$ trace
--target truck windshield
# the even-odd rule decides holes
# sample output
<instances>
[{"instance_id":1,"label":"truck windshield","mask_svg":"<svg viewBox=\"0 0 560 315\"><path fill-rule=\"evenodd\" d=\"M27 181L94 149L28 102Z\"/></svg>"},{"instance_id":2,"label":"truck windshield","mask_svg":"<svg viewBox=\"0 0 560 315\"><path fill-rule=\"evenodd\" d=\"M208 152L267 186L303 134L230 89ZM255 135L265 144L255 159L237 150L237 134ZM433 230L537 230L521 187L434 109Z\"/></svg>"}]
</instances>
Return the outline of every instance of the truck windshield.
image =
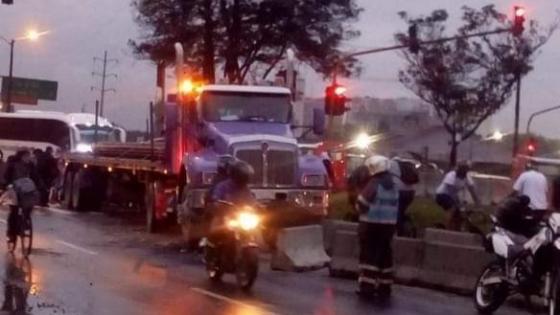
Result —
<instances>
[{"instance_id":1,"label":"truck windshield","mask_svg":"<svg viewBox=\"0 0 560 315\"><path fill-rule=\"evenodd\" d=\"M109 127L98 127L97 136L97 142L114 142L119 141L117 134L113 128ZM77 125L80 135L80 143L93 143L95 140L95 126Z\"/></svg>"},{"instance_id":2,"label":"truck windshield","mask_svg":"<svg viewBox=\"0 0 560 315\"><path fill-rule=\"evenodd\" d=\"M239 92L207 92L202 95L202 112L203 116L206 121L251 121L275 123L289 123L291 107L290 98L288 94L284 94Z\"/></svg>"}]
</instances>

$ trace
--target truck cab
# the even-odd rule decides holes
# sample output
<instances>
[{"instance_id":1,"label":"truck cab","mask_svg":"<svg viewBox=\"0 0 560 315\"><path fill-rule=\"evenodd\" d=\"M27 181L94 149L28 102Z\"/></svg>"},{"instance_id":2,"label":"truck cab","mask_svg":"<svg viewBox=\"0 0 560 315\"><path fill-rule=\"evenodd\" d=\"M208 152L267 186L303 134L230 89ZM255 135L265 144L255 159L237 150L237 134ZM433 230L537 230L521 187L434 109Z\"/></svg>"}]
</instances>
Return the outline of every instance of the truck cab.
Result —
<instances>
[{"instance_id":1,"label":"truck cab","mask_svg":"<svg viewBox=\"0 0 560 315\"><path fill-rule=\"evenodd\" d=\"M187 150L183 158L184 182L182 209L179 214L180 222L188 222L191 214L205 208L207 192L217 173L217 162L220 157L229 155L249 163L255 169L255 175L251 182L251 188L255 196L260 202L265 204L275 201L284 201L314 217L321 218L325 216L328 204L328 176L321 158L311 154L300 154L297 140L292 131L292 106L290 90L282 87L227 85L209 85L201 88L193 105L197 109L189 112L189 120L195 119L186 132L188 141L197 143L191 153Z\"/></svg>"}]
</instances>

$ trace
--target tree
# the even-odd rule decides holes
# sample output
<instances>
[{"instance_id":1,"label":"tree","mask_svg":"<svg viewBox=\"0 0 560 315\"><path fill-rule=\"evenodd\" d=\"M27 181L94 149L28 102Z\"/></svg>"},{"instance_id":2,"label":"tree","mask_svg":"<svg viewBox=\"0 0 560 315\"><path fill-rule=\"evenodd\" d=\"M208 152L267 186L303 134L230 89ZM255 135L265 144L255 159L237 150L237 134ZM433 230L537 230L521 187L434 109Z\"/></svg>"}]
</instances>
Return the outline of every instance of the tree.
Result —
<instances>
[{"instance_id":1,"label":"tree","mask_svg":"<svg viewBox=\"0 0 560 315\"><path fill-rule=\"evenodd\" d=\"M223 68L224 76L231 82L241 83L255 67L264 68L262 78L266 78L283 58L287 49L292 48L296 53L297 58L319 72L328 75L333 69L335 58L341 54L339 47L341 42L359 36L359 32L352 29L349 23L356 20L361 10L352 0L191 0L133 0L133 7L139 12L135 20L142 30L142 35L139 40L130 42L137 56L159 62L164 61L170 64L174 59L173 46L174 42L182 42L185 49L186 62L193 70L202 68L205 79L213 83L217 67ZM342 73L351 74L359 70L355 59L349 59L342 67Z\"/></svg>"},{"instance_id":2,"label":"tree","mask_svg":"<svg viewBox=\"0 0 560 315\"><path fill-rule=\"evenodd\" d=\"M457 150L461 142L472 136L484 120L495 113L507 103L511 96L518 76L523 76L530 72L538 50L544 45L558 26L558 21L546 28L540 27L536 21L531 21L527 30L521 37L514 36L509 32L470 38L461 37L469 34L500 29L511 29L512 23L506 15L499 12L490 4L479 10L463 6L462 25L456 30L459 39L436 44L421 45L418 53L403 51L402 55L407 64L407 68L399 72L399 79L402 84L424 101L432 105L450 136L450 165L455 165L457 161ZM441 39L446 37L448 14L445 10L435 10L429 16L412 18L404 12L398 14L410 25L417 25L418 36L421 41L429 41ZM398 42L405 45L409 43L408 34L399 33L395 35Z\"/></svg>"}]
</instances>

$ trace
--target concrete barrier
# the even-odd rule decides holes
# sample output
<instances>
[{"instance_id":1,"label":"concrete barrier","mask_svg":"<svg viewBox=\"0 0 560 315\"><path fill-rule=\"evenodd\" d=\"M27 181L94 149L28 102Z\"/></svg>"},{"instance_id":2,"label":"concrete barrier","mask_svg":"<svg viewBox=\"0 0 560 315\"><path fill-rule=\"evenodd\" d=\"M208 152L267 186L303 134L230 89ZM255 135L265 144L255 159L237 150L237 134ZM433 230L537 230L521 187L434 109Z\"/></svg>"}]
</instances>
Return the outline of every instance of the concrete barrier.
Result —
<instances>
[{"instance_id":1,"label":"concrete barrier","mask_svg":"<svg viewBox=\"0 0 560 315\"><path fill-rule=\"evenodd\" d=\"M354 230L335 230L331 253L331 260L329 266L329 274L332 276L355 275L358 273L359 257L359 242L357 232L357 224L354 223Z\"/></svg>"},{"instance_id":2,"label":"concrete barrier","mask_svg":"<svg viewBox=\"0 0 560 315\"><path fill-rule=\"evenodd\" d=\"M401 283L416 283L418 280L422 271L422 266L419 262L423 261L424 251L424 244L423 240L419 239L396 237L393 244L393 252L395 276Z\"/></svg>"},{"instance_id":3,"label":"concrete barrier","mask_svg":"<svg viewBox=\"0 0 560 315\"><path fill-rule=\"evenodd\" d=\"M484 266L492 260L493 256L485 252L481 244L481 237L478 235L441 230L431 229L427 229L424 240L424 257L422 263L422 271L419 278L420 282L434 286L464 292L469 292L473 289L477 279Z\"/></svg>"},{"instance_id":4,"label":"concrete barrier","mask_svg":"<svg viewBox=\"0 0 560 315\"><path fill-rule=\"evenodd\" d=\"M333 242L331 261L329 265L329 274L334 277L341 276L356 276L359 272L359 242L357 232L357 224L354 224L354 230L336 230ZM417 239L395 237L393 245L393 253L395 264L395 275L401 282L412 283L418 280L423 254L423 240Z\"/></svg>"},{"instance_id":5,"label":"concrete barrier","mask_svg":"<svg viewBox=\"0 0 560 315\"><path fill-rule=\"evenodd\" d=\"M394 251L395 273L398 282L439 288L464 293L470 292L474 287L477 278L485 265L493 259L492 255L485 252L481 245L481 237L478 235L433 229L427 229L423 239L413 239L396 237L393 246ZM332 245L332 257L329 269L331 276L355 275L359 272L358 265L359 246L357 232L357 224L353 224L354 230L341 229L335 230Z\"/></svg>"},{"instance_id":6,"label":"concrete barrier","mask_svg":"<svg viewBox=\"0 0 560 315\"><path fill-rule=\"evenodd\" d=\"M464 246L481 246L482 242L482 238L480 235L468 233L458 232L439 229L429 228L425 230L423 241L428 242L442 242L453 245Z\"/></svg>"},{"instance_id":7,"label":"concrete barrier","mask_svg":"<svg viewBox=\"0 0 560 315\"><path fill-rule=\"evenodd\" d=\"M338 220L326 220L323 224L323 231L325 247L326 252L331 256L334 245L333 244L335 240L335 233L338 231L357 231L357 225L356 223Z\"/></svg>"},{"instance_id":8,"label":"concrete barrier","mask_svg":"<svg viewBox=\"0 0 560 315\"><path fill-rule=\"evenodd\" d=\"M273 270L296 271L300 271L325 267L329 263L330 259L326 253L324 247L323 228L317 225L286 228L279 231L276 248L271 257L271 267Z\"/></svg>"}]
</instances>

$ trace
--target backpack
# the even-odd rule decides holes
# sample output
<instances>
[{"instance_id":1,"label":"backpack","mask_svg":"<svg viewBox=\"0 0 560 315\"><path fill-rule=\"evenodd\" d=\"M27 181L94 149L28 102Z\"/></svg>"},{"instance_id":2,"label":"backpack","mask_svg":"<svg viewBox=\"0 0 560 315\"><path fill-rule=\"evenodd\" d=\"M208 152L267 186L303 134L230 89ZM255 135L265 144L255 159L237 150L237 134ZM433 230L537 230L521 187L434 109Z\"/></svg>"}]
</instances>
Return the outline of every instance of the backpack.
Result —
<instances>
[{"instance_id":1,"label":"backpack","mask_svg":"<svg viewBox=\"0 0 560 315\"><path fill-rule=\"evenodd\" d=\"M401 175L400 177L403 183L407 185L413 185L418 184L420 180L418 172L414 164L410 162L404 161L398 161L398 164L400 169Z\"/></svg>"}]
</instances>

